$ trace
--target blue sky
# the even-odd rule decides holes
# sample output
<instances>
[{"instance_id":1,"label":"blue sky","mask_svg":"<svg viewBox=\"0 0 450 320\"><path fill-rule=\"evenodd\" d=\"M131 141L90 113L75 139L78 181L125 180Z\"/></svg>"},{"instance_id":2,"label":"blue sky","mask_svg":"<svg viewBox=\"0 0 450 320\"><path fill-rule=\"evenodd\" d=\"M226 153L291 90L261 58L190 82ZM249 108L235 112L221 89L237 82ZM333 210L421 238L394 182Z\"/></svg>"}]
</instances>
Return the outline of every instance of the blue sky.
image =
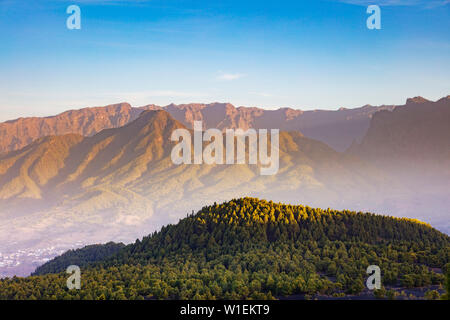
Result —
<instances>
[{"instance_id":1,"label":"blue sky","mask_svg":"<svg viewBox=\"0 0 450 320\"><path fill-rule=\"evenodd\" d=\"M362 0L292 1L190 1L152 0L148 1L100 0L67 1L63 0L22 1L16 0L0 0L0 121L18 117L50 115L69 109L127 101L134 105L222 101L240 105L269 108L286 107L305 109L333 109L365 105L400 104L408 97L420 95L433 100L450 94L450 0L384 0L371 2ZM75 3L81 8L82 30L67 30L66 25L66 7ZM369 30L366 26L368 4L380 4L382 30Z\"/></svg>"}]
</instances>

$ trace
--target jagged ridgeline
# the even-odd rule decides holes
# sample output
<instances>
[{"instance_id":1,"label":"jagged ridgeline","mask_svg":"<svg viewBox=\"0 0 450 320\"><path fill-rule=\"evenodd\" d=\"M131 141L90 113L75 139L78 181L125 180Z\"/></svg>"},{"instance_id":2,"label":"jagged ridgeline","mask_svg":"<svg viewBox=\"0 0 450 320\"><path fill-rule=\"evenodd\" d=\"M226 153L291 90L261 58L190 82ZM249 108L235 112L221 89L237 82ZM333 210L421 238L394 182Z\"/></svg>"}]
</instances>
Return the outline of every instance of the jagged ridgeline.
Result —
<instances>
[{"instance_id":1,"label":"jagged ridgeline","mask_svg":"<svg viewBox=\"0 0 450 320\"><path fill-rule=\"evenodd\" d=\"M205 207L197 213L188 216L175 225L170 225L125 247L111 243L101 246L90 246L64 254L38 268L32 277L0 280L0 298L15 299L41 298L46 299L235 299L255 298L260 299L306 294L336 295L356 294L364 290L367 266L375 264L381 267L383 286L419 287L444 284L444 277L441 273L449 269L450 253L450 237L417 220L395 218L367 213L318 209L297 205L288 205L252 198L244 198ZM78 264L82 269L81 290L67 290L66 285L67 274L63 271L71 264Z\"/></svg>"}]
</instances>

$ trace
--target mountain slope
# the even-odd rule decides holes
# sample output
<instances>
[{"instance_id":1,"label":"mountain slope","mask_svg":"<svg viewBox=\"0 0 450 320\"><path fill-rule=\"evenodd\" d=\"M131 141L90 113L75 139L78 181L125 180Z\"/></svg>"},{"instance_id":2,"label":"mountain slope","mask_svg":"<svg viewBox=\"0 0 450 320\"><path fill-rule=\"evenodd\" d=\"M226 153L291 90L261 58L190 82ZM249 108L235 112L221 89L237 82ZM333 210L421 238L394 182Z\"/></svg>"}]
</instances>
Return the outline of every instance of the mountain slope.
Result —
<instances>
[{"instance_id":1,"label":"mountain slope","mask_svg":"<svg viewBox=\"0 0 450 320\"><path fill-rule=\"evenodd\" d=\"M0 248L2 252L15 249L51 247L56 244L71 247L75 240L83 239L86 244L102 242L112 239L128 242L184 215L186 202L198 208L208 203L246 195L271 198L280 201L301 201L316 206L361 208L368 203L370 196L387 179L374 168L366 165L357 159L336 152L323 143L307 138L296 132L281 132L280 137L280 169L275 176L260 176L259 165L174 165L169 156L175 143L169 140L172 130L185 127L164 111L145 111L134 121L120 128L104 130L90 138L72 135L42 139L23 149L7 154L0 158L0 218ZM36 159L45 160L45 170L37 169L42 167Z\"/></svg>"},{"instance_id":2,"label":"mountain slope","mask_svg":"<svg viewBox=\"0 0 450 320\"><path fill-rule=\"evenodd\" d=\"M164 107L174 118L191 128L194 120L203 121L204 128L218 128L222 130L229 128L241 128L245 130L249 128L260 129L279 129L283 131L300 131L307 137L324 142L339 152L347 149L353 141L360 141L364 136L368 127L371 116L376 112L382 110L391 110L396 106L384 106L376 107L368 105L359 108L351 109L340 108L339 110L319 110L305 111L288 108L282 108L275 110L266 110L259 108L240 107L236 108L232 104L222 103L214 103L210 104L196 104L176 105L172 104Z\"/></svg>"},{"instance_id":3,"label":"mountain slope","mask_svg":"<svg viewBox=\"0 0 450 320\"><path fill-rule=\"evenodd\" d=\"M134 120L142 111L132 107L127 103L120 103L102 107L86 108L78 110L72 110L50 117L43 117L21 118L0 123L0 154L20 149L26 146L37 139L47 136L63 135L68 134L77 134L85 136L89 136L107 128L113 128L122 126Z\"/></svg>"},{"instance_id":4,"label":"mountain slope","mask_svg":"<svg viewBox=\"0 0 450 320\"><path fill-rule=\"evenodd\" d=\"M400 194L387 201L389 206L395 208L404 208L410 212L417 211L426 212L440 220L441 230L450 230L450 190L450 95L435 102L429 101L421 97L416 97L408 100L404 106L398 106L392 111L381 111L374 114L367 134L360 144L355 144L350 148L349 153L382 169L384 173L403 184L414 197Z\"/></svg>"},{"instance_id":5,"label":"mountain slope","mask_svg":"<svg viewBox=\"0 0 450 320\"><path fill-rule=\"evenodd\" d=\"M82 136L70 134L65 136L51 136L40 139L23 149L0 157L0 184L2 187L0 193L0 199L15 197L22 198L41 198L41 187L47 183L51 178L55 177L63 166L69 154L69 150L83 139Z\"/></svg>"},{"instance_id":6,"label":"mountain slope","mask_svg":"<svg viewBox=\"0 0 450 320\"><path fill-rule=\"evenodd\" d=\"M441 283L445 280L442 275L434 272L431 268L442 268L449 263L450 238L427 225L414 220L394 218L365 213L316 209L299 205L295 206L250 198L244 198L205 207L197 213L123 248L116 253L101 260L87 258L81 261L77 258L87 249L81 249L70 254L76 259L57 258L36 271L40 276L21 279L0 281L0 297L8 299L36 298L79 299L245 299L249 298L266 299L294 295L339 296L343 294L357 294L364 290L367 266L375 264L383 271L383 286L390 287L396 285L411 288ZM65 274L48 274L52 272L64 271L68 265L76 262L81 264L83 277L81 290L68 291L65 286Z\"/></svg>"},{"instance_id":7,"label":"mountain slope","mask_svg":"<svg viewBox=\"0 0 450 320\"><path fill-rule=\"evenodd\" d=\"M121 127L133 121L145 110L165 110L187 127L192 128L193 121L200 120L204 122L205 128L232 129L239 128L246 129L251 128L260 129L275 128L285 131L302 131L309 137L326 143L337 150L343 151L354 141L360 141L367 129L371 115L376 111L386 109L391 110L394 106L386 106L378 107L366 106L354 109L342 109L335 111L316 110L312 111L305 111L283 108L276 110L266 110L259 108L236 107L227 103L169 105L164 107L149 105L133 109L127 102L101 107L87 108L67 111L55 116L41 118L37 117L17 119L0 123L0 154L20 149L40 138L51 135L63 135L71 133L87 136L91 136L105 129Z\"/></svg>"},{"instance_id":8,"label":"mountain slope","mask_svg":"<svg viewBox=\"0 0 450 320\"><path fill-rule=\"evenodd\" d=\"M300 131L307 137L324 142L338 151L343 151L350 147L353 142L359 143L366 134L372 115L380 111L392 111L397 106L385 105L377 107L368 105L353 109L340 108L339 110L319 110L305 111L288 108L282 108L275 110L269 110L253 107L236 107L228 103L194 104L168 105L163 107L152 104L137 108L133 108L127 103L121 103L102 107L94 107L68 111L55 116L41 118L37 117L12 120L0 123L0 154L19 149L42 137L52 135L62 135L72 133L87 136L93 135L104 129L120 127L133 121L145 110L164 110L170 113L173 118L179 121L191 129L194 121L203 121L204 128L232 129L241 128L267 129L274 128L284 131ZM406 105L417 104L430 104L434 103L421 97L409 98ZM448 103L447 98L443 98L436 103Z\"/></svg>"},{"instance_id":9,"label":"mountain slope","mask_svg":"<svg viewBox=\"0 0 450 320\"><path fill-rule=\"evenodd\" d=\"M444 161L450 165L450 95L435 102L429 101L421 97L409 99L405 105L396 107L393 111L381 111L374 114L366 135L360 144L353 145L350 152L362 158L383 162L385 160L402 162L404 166L409 164L420 165L424 162L432 163ZM409 162L408 159L415 159Z\"/></svg>"},{"instance_id":10,"label":"mountain slope","mask_svg":"<svg viewBox=\"0 0 450 320\"><path fill-rule=\"evenodd\" d=\"M148 183L148 179L170 176L171 170L176 175L177 183L183 180L194 180L190 184L192 191L204 187L213 182L220 185L235 188L236 179L230 180L226 173L238 172L242 173L241 179L249 183L274 182L280 177L292 180L291 189L301 184L303 179L294 180L294 169L310 180L311 185L324 186L324 181L317 180L326 178L333 181L333 176L324 177L330 170L337 175L348 174L358 169L347 167L348 163L358 163L357 159L351 159L347 156L337 153L323 143L309 139L296 132L281 132L280 137L280 160L282 165L276 177L260 177L257 166L239 165L231 166L227 165L179 166L172 165L170 154L175 143L169 140L173 130L185 127L175 120L165 111L146 111L137 119L124 127L105 130L91 137L84 138L72 135L39 140L25 149L8 154L0 158L3 183L0 188L4 200L17 199L20 195L7 193L11 181L23 182L17 188L26 188L29 179L37 188L42 187L35 192L42 193L44 189L49 190L54 189L59 192L74 192L78 190L104 186L128 189L141 189L146 194L151 194L152 184ZM44 149L47 156L59 160L54 163L45 158L49 172L40 171L38 175L27 167L23 168L24 164L32 163L41 157ZM56 139L62 146L54 150ZM345 183L345 180L336 179L336 183ZM315 168L311 172L308 168ZM214 181L209 181L212 176ZM179 185L172 187L184 187Z\"/></svg>"}]
</instances>

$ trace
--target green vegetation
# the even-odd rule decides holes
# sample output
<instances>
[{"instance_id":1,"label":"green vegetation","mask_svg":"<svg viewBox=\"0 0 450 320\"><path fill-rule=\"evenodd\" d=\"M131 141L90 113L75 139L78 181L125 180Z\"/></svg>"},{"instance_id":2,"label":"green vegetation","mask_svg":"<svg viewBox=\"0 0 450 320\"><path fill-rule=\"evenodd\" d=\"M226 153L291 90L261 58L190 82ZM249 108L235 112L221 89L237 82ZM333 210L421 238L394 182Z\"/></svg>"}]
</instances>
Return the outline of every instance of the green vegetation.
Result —
<instances>
[{"instance_id":1,"label":"green vegetation","mask_svg":"<svg viewBox=\"0 0 450 320\"><path fill-rule=\"evenodd\" d=\"M445 285L446 293L441 296L441 299L444 300L450 300L450 263L446 265L445 270L446 270L446 274Z\"/></svg>"},{"instance_id":2,"label":"green vegetation","mask_svg":"<svg viewBox=\"0 0 450 320\"><path fill-rule=\"evenodd\" d=\"M450 238L426 224L411 219L401 219L365 213L317 209L301 206L286 205L252 198L245 198L205 207L200 211L183 219L177 224L164 227L159 231L118 250L114 244L107 244L111 250L103 250L99 247L95 247L101 258L85 248L68 253L37 269L36 276L0 280L0 299L268 299L299 294L310 296L324 294L340 297L344 294L357 294L365 289L366 269L372 263L381 267L383 285L401 285L405 287L417 287L444 284L446 278L441 274L433 272L431 268L444 268L450 261ZM70 264L82 265L81 290L67 290L66 285L67 274L61 272ZM383 290L377 295L394 299L396 294ZM436 298L436 292L429 292L429 297Z\"/></svg>"},{"instance_id":3,"label":"green vegetation","mask_svg":"<svg viewBox=\"0 0 450 320\"><path fill-rule=\"evenodd\" d=\"M38 275L62 272L66 270L67 266L72 265L77 265L81 267L85 266L91 263L103 260L119 252L125 245L121 243L110 242L102 245L90 245L83 248L75 250L70 250L52 260L37 268L33 275Z\"/></svg>"}]
</instances>

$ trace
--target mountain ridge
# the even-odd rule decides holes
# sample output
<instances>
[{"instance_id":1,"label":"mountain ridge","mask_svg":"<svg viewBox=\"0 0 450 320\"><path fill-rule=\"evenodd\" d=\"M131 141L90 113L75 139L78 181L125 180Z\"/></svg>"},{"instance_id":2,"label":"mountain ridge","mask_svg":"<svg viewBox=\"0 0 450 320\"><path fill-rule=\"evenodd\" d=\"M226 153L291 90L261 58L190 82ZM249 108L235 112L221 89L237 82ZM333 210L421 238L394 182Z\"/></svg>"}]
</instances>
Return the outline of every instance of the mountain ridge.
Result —
<instances>
[{"instance_id":1,"label":"mountain ridge","mask_svg":"<svg viewBox=\"0 0 450 320\"><path fill-rule=\"evenodd\" d=\"M381 111L374 114L371 120L369 128L366 135L359 144L354 144L349 151L353 154L365 159L369 158L373 161L384 159L389 155L389 159L394 159L405 164L408 158L415 159L412 163L416 164L425 159L429 158L429 161L433 162L437 160L447 162L450 158L450 117L450 101L449 97L442 98L435 102L429 101L420 97L411 99L403 106L398 106L392 111Z\"/></svg>"},{"instance_id":2,"label":"mountain ridge","mask_svg":"<svg viewBox=\"0 0 450 320\"><path fill-rule=\"evenodd\" d=\"M305 126L307 136L323 141L338 150L344 150L355 139L361 138L368 125L368 116L379 108L384 109L393 106L369 107L373 109L368 111L367 107L332 111L321 110L305 111L288 108L280 108L276 110L270 110L254 107L236 107L229 103L196 104L196 103L176 105L170 104L164 107L152 104L139 107L131 107L130 103L122 102L102 107L91 107L75 110L69 110L54 116L18 118L0 123L0 154L22 148L40 137L50 135L61 135L69 133L76 133L85 136L91 136L104 129L120 127L136 119L144 110L166 110L177 120L178 120L191 129L194 120L202 120L206 128L232 129L265 128L276 128L285 131L302 131L302 126ZM352 126L352 131L348 132L343 128L339 128L337 134L321 134L327 121L346 122L346 117L353 113L364 120L355 120L354 126L351 119L347 120L347 126ZM307 124L316 121L321 128L316 129L314 124ZM310 118L302 120L297 120L303 116ZM275 124L272 119L278 119ZM317 112L322 113L318 117Z\"/></svg>"},{"instance_id":3,"label":"mountain ridge","mask_svg":"<svg viewBox=\"0 0 450 320\"><path fill-rule=\"evenodd\" d=\"M254 107L235 106L229 103L214 102L209 104L197 103L161 106L151 104L139 107L132 107L129 103L122 102L101 107L92 107L69 110L53 116L39 117L24 117L0 123L0 154L22 148L38 138L49 135L61 135L71 133L75 133L90 137L104 129L120 127L136 119L145 110L166 110L176 119L189 128L193 128L193 121L203 121L204 128L233 129L241 128L245 130L250 128L259 129L266 129L275 128L284 131L300 131L308 137L325 142L337 151L344 151L355 141L360 141L367 131L372 114L382 110L392 110L397 106L391 105L374 106L368 105L353 109L343 108L336 110L303 110L286 107L273 110ZM432 102L419 96L412 98L408 98L405 105ZM444 97L437 101L446 101Z\"/></svg>"},{"instance_id":4,"label":"mountain ridge","mask_svg":"<svg viewBox=\"0 0 450 320\"><path fill-rule=\"evenodd\" d=\"M361 200L367 196L357 189L373 189L384 180L383 175L369 173L371 169L355 158L340 154L323 143L303 136L297 132L280 132L280 169L276 176L260 176L258 165L173 165L170 156L172 148L175 144L169 137L174 128L187 128L164 110L143 112L137 119L122 127L106 129L90 137L69 135L53 138L43 138L25 148L0 156L0 216L3 222L0 226L0 243L32 244L36 246L50 246L54 243L69 245L73 236L94 243L116 238L126 243L142 234L146 230L153 229L175 219L184 213L183 202L188 200L193 207L242 195L276 196L279 200L296 198L312 204L321 204L325 195L331 205L351 201L357 191ZM50 161L45 161L46 169L36 172L35 161L45 153ZM59 142L64 148L53 149L54 140ZM71 229L70 236L65 233ZM346 189L351 191L344 195Z\"/></svg>"}]
</instances>

